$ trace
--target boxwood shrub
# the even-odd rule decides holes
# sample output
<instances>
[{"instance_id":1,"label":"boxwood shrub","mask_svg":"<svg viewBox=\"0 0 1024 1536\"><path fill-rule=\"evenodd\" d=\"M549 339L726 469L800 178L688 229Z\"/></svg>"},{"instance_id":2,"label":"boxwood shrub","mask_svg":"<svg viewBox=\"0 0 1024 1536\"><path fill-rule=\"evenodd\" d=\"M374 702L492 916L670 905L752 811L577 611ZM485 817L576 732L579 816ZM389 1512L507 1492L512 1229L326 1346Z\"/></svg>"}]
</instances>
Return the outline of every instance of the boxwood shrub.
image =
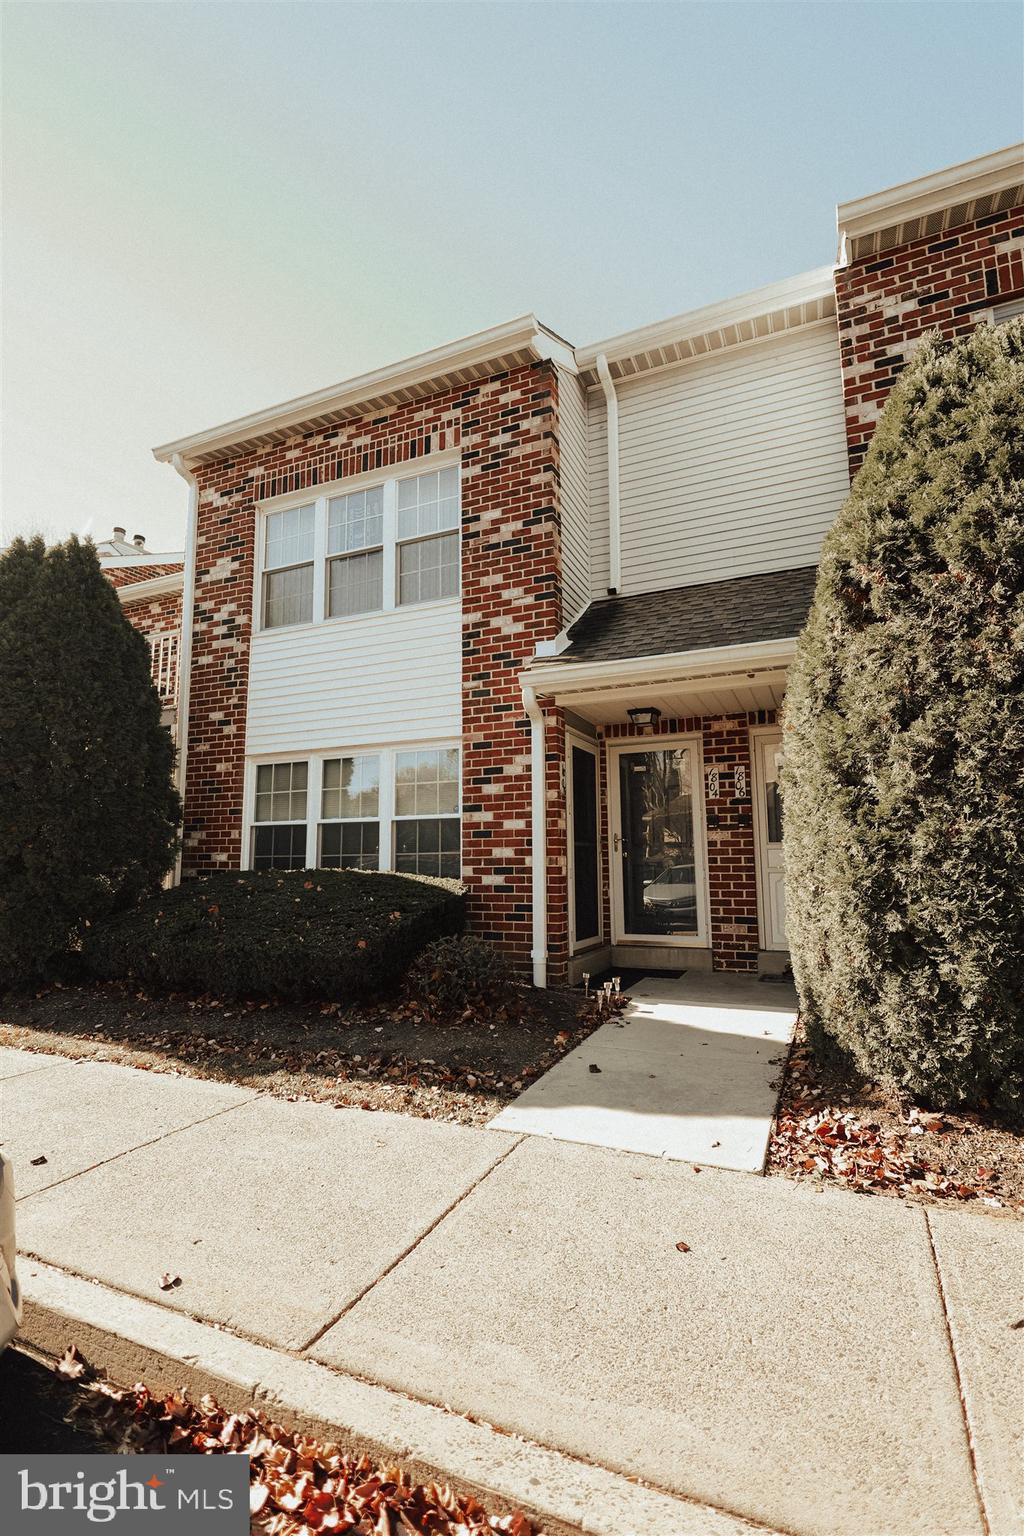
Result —
<instances>
[{"instance_id":1,"label":"boxwood shrub","mask_svg":"<svg viewBox=\"0 0 1024 1536\"><path fill-rule=\"evenodd\" d=\"M350 871L276 871L268 872L219 872L191 878L88 930L81 957L87 972L96 979L132 981L156 989L223 996L252 996L345 1001L380 994L402 979L418 953L433 939L462 931L464 920L464 893L458 882L403 875Z\"/></svg>"}]
</instances>

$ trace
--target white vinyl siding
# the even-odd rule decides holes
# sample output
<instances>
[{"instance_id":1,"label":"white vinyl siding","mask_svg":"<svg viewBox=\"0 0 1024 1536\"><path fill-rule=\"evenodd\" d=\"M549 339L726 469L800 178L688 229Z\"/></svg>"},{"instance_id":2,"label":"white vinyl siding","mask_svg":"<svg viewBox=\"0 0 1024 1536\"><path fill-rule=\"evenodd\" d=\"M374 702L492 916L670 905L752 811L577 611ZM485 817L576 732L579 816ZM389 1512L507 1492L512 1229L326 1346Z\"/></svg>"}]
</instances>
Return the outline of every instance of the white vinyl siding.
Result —
<instances>
[{"instance_id":1,"label":"white vinyl siding","mask_svg":"<svg viewBox=\"0 0 1024 1536\"><path fill-rule=\"evenodd\" d=\"M623 595L658 590L816 563L822 541L849 489L839 349L833 320L777 338L729 350L616 384L619 401ZM602 391L591 389L588 399L593 596L605 596L608 582L608 530L606 412Z\"/></svg>"},{"instance_id":2,"label":"white vinyl siding","mask_svg":"<svg viewBox=\"0 0 1024 1536\"><path fill-rule=\"evenodd\" d=\"M343 621L254 634L251 645L246 740L247 754L290 757L344 743L350 749L406 739L412 722L420 739L458 739L461 734L461 600L457 597L420 607L408 606Z\"/></svg>"},{"instance_id":3,"label":"white vinyl siding","mask_svg":"<svg viewBox=\"0 0 1024 1536\"><path fill-rule=\"evenodd\" d=\"M578 617L590 599L590 557L587 417L586 394L575 375L559 369L558 380L560 451L561 520L561 543L563 572L562 623L566 627Z\"/></svg>"}]
</instances>

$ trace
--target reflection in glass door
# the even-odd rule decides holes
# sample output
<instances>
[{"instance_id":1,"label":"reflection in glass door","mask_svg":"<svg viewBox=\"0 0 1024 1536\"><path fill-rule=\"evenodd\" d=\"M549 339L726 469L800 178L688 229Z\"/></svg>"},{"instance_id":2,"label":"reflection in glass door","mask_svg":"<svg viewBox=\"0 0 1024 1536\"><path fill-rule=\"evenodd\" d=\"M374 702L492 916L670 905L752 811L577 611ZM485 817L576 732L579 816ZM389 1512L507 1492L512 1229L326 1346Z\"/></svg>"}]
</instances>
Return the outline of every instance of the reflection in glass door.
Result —
<instances>
[{"instance_id":1,"label":"reflection in glass door","mask_svg":"<svg viewBox=\"0 0 1024 1536\"><path fill-rule=\"evenodd\" d=\"M695 753L691 745L650 750L624 751L618 754L619 816L622 926L624 934L675 937L697 937L699 930L699 889L695 835L694 785Z\"/></svg>"}]
</instances>

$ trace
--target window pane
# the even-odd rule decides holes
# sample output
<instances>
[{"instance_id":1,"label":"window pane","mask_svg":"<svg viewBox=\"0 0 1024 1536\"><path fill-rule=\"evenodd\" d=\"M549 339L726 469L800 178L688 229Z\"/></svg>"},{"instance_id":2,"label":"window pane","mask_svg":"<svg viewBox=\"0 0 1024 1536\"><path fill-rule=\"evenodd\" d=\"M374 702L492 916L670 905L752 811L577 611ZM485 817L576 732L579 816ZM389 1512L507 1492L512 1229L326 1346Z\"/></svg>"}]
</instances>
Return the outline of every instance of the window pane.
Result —
<instances>
[{"instance_id":1,"label":"window pane","mask_svg":"<svg viewBox=\"0 0 1024 1536\"><path fill-rule=\"evenodd\" d=\"M315 508L311 505L271 514L266 518L265 549L264 567L269 569L298 564L313 559Z\"/></svg>"},{"instance_id":2,"label":"window pane","mask_svg":"<svg viewBox=\"0 0 1024 1536\"><path fill-rule=\"evenodd\" d=\"M302 826L261 826L253 829L253 853L252 864L254 869L299 869L305 867L306 841L306 827Z\"/></svg>"},{"instance_id":3,"label":"window pane","mask_svg":"<svg viewBox=\"0 0 1024 1536\"><path fill-rule=\"evenodd\" d=\"M459 525L459 472L455 466L398 482L398 538L404 539L448 529L457 529Z\"/></svg>"},{"instance_id":4,"label":"window pane","mask_svg":"<svg viewBox=\"0 0 1024 1536\"><path fill-rule=\"evenodd\" d=\"M329 566L328 614L332 617L379 610L383 602L383 551L331 559Z\"/></svg>"},{"instance_id":5,"label":"window pane","mask_svg":"<svg viewBox=\"0 0 1024 1536\"><path fill-rule=\"evenodd\" d=\"M428 601L459 594L459 541L457 535L447 534L399 547L399 602L404 604Z\"/></svg>"},{"instance_id":6,"label":"window pane","mask_svg":"<svg viewBox=\"0 0 1024 1536\"><path fill-rule=\"evenodd\" d=\"M414 816L435 815L440 811L457 812L459 803L459 752L457 748L444 749L428 749L396 753L396 814L400 816Z\"/></svg>"},{"instance_id":7,"label":"window pane","mask_svg":"<svg viewBox=\"0 0 1024 1536\"><path fill-rule=\"evenodd\" d=\"M367 490L332 499L329 504L327 553L334 554L370 548L383 542L383 488L379 486Z\"/></svg>"},{"instance_id":8,"label":"window pane","mask_svg":"<svg viewBox=\"0 0 1024 1536\"><path fill-rule=\"evenodd\" d=\"M348 868L377 869L379 865L379 823L374 822L351 822L323 824L320 829L320 866L328 868Z\"/></svg>"},{"instance_id":9,"label":"window pane","mask_svg":"<svg viewBox=\"0 0 1024 1536\"><path fill-rule=\"evenodd\" d=\"M306 761L257 766L254 820L258 822L275 821L304 821L306 817L306 795L308 771Z\"/></svg>"},{"instance_id":10,"label":"window pane","mask_svg":"<svg viewBox=\"0 0 1024 1536\"><path fill-rule=\"evenodd\" d=\"M394 824L395 868L398 872L415 873L457 878L460 872L460 821L456 818L399 821Z\"/></svg>"},{"instance_id":11,"label":"window pane","mask_svg":"<svg viewBox=\"0 0 1024 1536\"><path fill-rule=\"evenodd\" d=\"M321 814L325 819L377 817L379 804L379 757L375 753L360 756L326 761L324 765L322 804Z\"/></svg>"},{"instance_id":12,"label":"window pane","mask_svg":"<svg viewBox=\"0 0 1024 1536\"><path fill-rule=\"evenodd\" d=\"M277 572L269 572L264 575L264 590L263 623L265 629L286 625L309 622L312 618L313 568L311 564Z\"/></svg>"}]
</instances>

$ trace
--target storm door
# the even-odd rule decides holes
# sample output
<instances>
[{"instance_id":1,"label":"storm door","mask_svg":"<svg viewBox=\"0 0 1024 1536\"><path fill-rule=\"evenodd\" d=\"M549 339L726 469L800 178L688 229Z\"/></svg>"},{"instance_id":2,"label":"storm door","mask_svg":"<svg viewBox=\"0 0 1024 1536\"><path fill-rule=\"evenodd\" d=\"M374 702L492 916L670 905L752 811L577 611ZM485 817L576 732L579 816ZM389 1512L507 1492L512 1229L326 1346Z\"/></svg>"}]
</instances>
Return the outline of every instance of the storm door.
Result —
<instances>
[{"instance_id":1,"label":"storm door","mask_svg":"<svg viewBox=\"0 0 1024 1536\"><path fill-rule=\"evenodd\" d=\"M620 747L610 750L610 772L613 782L613 820L612 843L613 898L617 941L696 945L706 943L705 902L706 875L701 814L701 775L697 740L675 740L669 745Z\"/></svg>"}]
</instances>

